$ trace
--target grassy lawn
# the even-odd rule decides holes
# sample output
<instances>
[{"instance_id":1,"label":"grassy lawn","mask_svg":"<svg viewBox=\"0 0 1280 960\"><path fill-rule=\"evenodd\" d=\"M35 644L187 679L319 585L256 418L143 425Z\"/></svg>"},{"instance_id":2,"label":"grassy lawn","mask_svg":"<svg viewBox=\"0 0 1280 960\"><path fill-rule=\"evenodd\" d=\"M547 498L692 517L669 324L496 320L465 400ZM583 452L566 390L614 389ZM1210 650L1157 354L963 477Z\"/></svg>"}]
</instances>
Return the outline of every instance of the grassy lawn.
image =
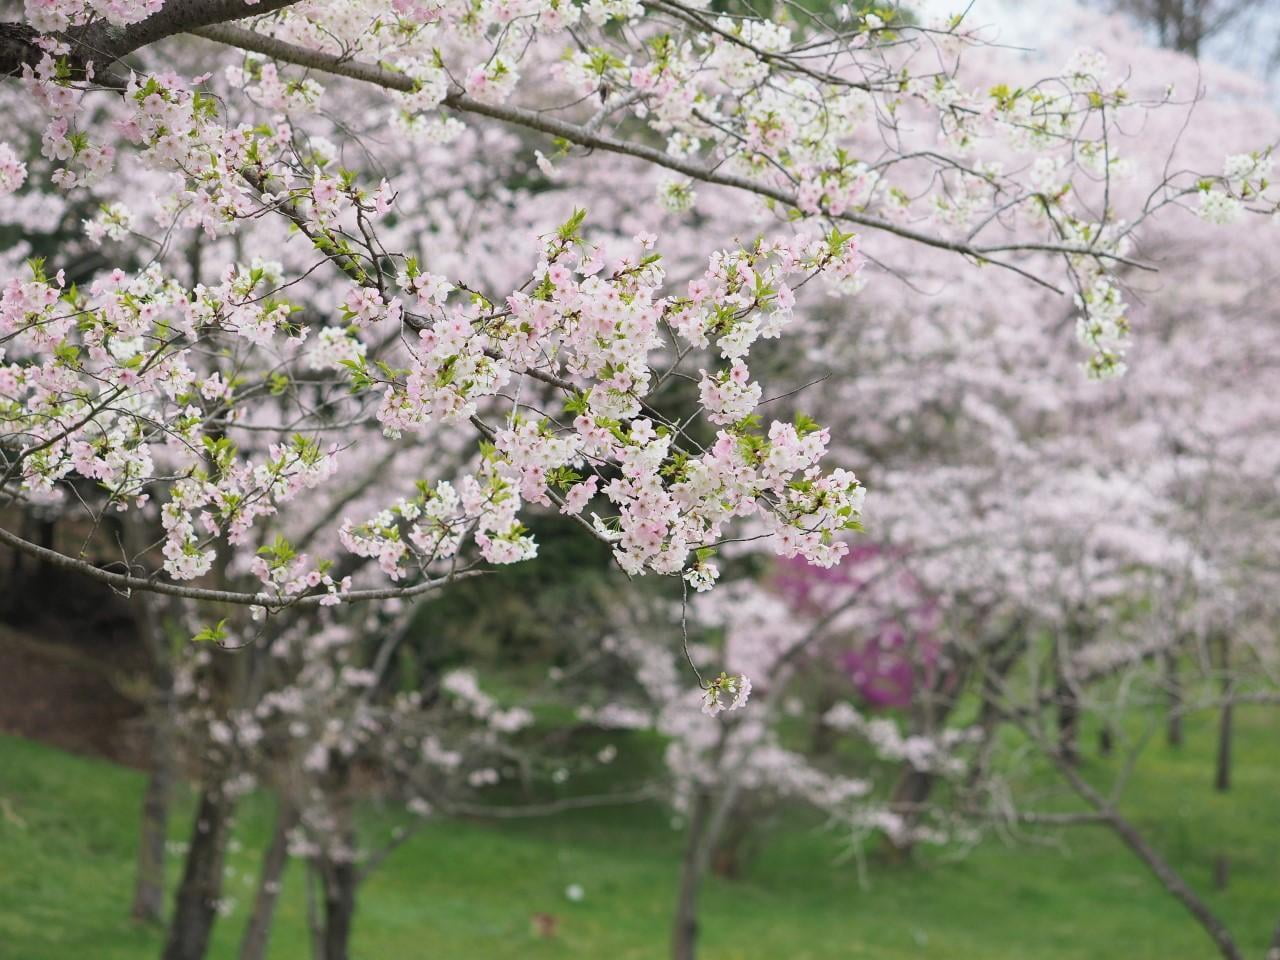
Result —
<instances>
[{"instance_id":1,"label":"grassy lawn","mask_svg":"<svg viewBox=\"0 0 1280 960\"><path fill-rule=\"evenodd\" d=\"M952 960L1178 960L1216 956L1202 932L1107 832L1087 826L1016 845L992 838L965 855L937 851L908 867L871 864L871 889L861 889L852 864L836 864L837 846L830 835L796 826L771 839L740 881L711 880L705 899L703 955L709 960L803 960L933 958ZM394 854L365 888L358 915L353 955L364 960L537 960L541 958L664 958L680 840L662 809L644 808L581 811L554 818L493 824L450 822L432 824ZM20 740L0 738L0 958L7 960L129 960L158 957L160 934L127 920L142 777L136 772ZM1158 743L1149 747L1129 789L1130 811L1151 829L1152 838L1231 925L1247 954L1259 958L1280 915L1280 743L1275 712L1240 711L1234 791L1218 796L1210 790L1212 729L1209 717L1188 725L1188 743L1177 753ZM213 958L234 958L270 813L269 804L252 797L241 818L226 891L240 903L217 927ZM288 875L270 955L278 960L306 957L304 896L296 863ZM1219 852L1231 857L1231 882L1226 892L1212 892L1212 861ZM560 929L554 940L535 937L530 917L539 911L557 915ZM574 904L563 893L571 882L583 886L586 898ZM189 824L185 815L174 826L174 840L182 839Z\"/></svg>"}]
</instances>

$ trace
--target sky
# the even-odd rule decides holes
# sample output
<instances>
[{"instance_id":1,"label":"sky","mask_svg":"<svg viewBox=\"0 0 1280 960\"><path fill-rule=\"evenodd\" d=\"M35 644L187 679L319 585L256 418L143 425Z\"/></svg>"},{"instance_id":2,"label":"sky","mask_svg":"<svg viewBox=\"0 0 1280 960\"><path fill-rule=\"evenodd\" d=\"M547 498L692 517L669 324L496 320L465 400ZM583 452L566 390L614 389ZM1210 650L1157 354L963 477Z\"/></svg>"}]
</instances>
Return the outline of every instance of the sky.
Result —
<instances>
[{"instance_id":1,"label":"sky","mask_svg":"<svg viewBox=\"0 0 1280 960\"><path fill-rule=\"evenodd\" d=\"M909 4L924 19L955 14L968 8L967 23L991 27L990 40L1017 46L1038 47L1046 34L1070 29L1071 22L1086 9L1103 9L1109 4L1099 3L1086 4L1048 0L975 0L969 5L961 0L918 0ZM1271 63L1280 49L1280 0L1261 0L1244 16L1207 41L1201 57L1247 73L1267 83L1273 102L1280 104L1280 71Z\"/></svg>"}]
</instances>

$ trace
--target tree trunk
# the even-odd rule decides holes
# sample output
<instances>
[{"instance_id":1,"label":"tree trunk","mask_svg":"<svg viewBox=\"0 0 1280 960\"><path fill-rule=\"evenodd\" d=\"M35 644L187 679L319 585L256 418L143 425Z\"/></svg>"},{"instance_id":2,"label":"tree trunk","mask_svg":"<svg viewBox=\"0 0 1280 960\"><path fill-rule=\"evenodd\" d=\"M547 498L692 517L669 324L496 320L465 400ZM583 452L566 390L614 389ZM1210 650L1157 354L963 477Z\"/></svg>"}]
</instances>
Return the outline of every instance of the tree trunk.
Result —
<instances>
[{"instance_id":1,"label":"tree trunk","mask_svg":"<svg viewBox=\"0 0 1280 960\"><path fill-rule=\"evenodd\" d=\"M1165 678L1168 697L1168 711L1166 729L1166 740L1169 746L1180 749L1184 741L1182 716L1183 708L1183 697L1178 658L1175 651L1165 654Z\"/></svg>"},{"instance_id":2,"label":"tree trunk","mask_svg":"<svg viewBox=\"0 0 1280 960\"><path fill-rule=\"evenodd\" d=\"M280 891L281 880L289 861L288 844L288 835L296 821L296 813L282 796L279 800L272 838L263 858L254 904L240 948L240 960L261 960L265 957Z\"/></svg>"},{"instance_id":3,"label":"tree trunk","mask_svg":"<svg viewBox=\"0 0 1280 960\"><path fill-rule=\"evenodd\" d=\"M323 960L347 960L356 900L356 887L358 880L355 864L349 859L338 862L328 861L322 873L324 880L324 911Z\"/></svg>"},{"instance_id":4,"label":"tree trunk","mask_svg":"<svg viewBox=\"0 0 1280 960\"><path fill-rule=\"evenodd\" d=\"M1114 750L1114 732L1109 722L1105 722L1098 732L1098 744L1099 754L1104 757L1111 756Z\"/></svg>"},{"instance_id":5,"label":"tree trunk","mask_svg":"<svg viewBox=\"0 0 1280 960\"><path fill-rule=\"evenodd\" d=\"M230 831L234 802L224 795L221 782L204 786L201 794L193 827L182 880L175 898L175 904L163 960L202 960L207 950L209 937L216 918L218 901L220 897L225 850Z\"/></svg>"},{"instance_id":6,"label":"tree trunk","mask_svg":"<svg viewBox=\"0 0 1280 960\"><path fill-rule=\"evenodd\" d=\"M1231 698L1230 659L1230 647L1228 637L1224 635L1219 638L1219 648L1221 673L1221 686L1223 701L1220 713L1215 771L1215 789L1221 793L1230 790L1232 759L1233 719L1233 706Z\"/></svg>"},{"instance_id":7,"label":"tree trunk","mask_svg":"<svg viewBox=\"0 0 1280 960\"><path fill-rule=\"evenodd\" d=\"M694 797L690 818L689 832L682 862L679 888L672 933L672 960L695 960L698 932L698 899L702 880L706 865L706 836L709 826L712 801L710 794L700 791Z\"/></svg>"}]
</instances>

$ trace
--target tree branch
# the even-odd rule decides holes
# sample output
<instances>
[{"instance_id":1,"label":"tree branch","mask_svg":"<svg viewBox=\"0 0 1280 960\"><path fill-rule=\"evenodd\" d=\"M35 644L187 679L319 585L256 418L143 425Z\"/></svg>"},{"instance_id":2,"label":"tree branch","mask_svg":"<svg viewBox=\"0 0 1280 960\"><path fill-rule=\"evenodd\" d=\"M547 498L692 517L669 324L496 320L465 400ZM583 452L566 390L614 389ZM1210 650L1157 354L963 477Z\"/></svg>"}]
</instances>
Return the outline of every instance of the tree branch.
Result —
<instances>
[{"instance_id":1,"label":"tree branch","mask_svg":"<svg viewBox=\"0 0 1280 960\"><path fill-rule=\"evenodd\" d=\"M141 21L122 27L99 21L52 36L70 45L73 71L82 75L86 64L93 61L98 78L103 78L111 64L130 53L171 36L219 23L271 13L292 5L299 0L170 0L158 12ZM26 23L0 23L0 77L19 75L24 65L35 66L44 52L34 43L40 33Z\"/></svg>"},{"instance_id":2,"label":"tree branch","mask_svg":"<svg viewBox=\"0 0 1280 960\"><path fill-rule=\"evenodd\" d=\"M459 572L406 587L382 588L346 591L334 594L320 593L294 597L213 589L189 586L119 573L97 567L93 564L32 543L0 527L0 543L34 557L54 567L82 574L112 587L127 591L138 590L189 599L279 609L287 607L311 607L323 605L330 597L336 596L339 602L346 603L417 596L437 589L455 580L481 575L484 571L472 570Z\"/></svg>"},{"instance_id":3,"label":"tree branch","mask_svg":"<svg viewBox=\"0 0 1280 960\"><path fill-rule=\"evenodd\" d=\"M1243 960L1242 955L1230 932L1221 920L1188 885L1177 871L1148 843L1139 830L1093 787L1059 751L1050 746L1047 750L1056 767L1077 794L1096 810L1101 817L1159 881L1169 893L1181 902L1213 940L1225 960Z\"/></svg>"},{"instance_id":4,"label":"tree branch","mask_svg":"<svg viewBox=\"0 0 1280 960\"><path fill-rule=\"evenodd\" d=\"M795 194L739 176L710 170L697 163L683 160L651 147L597 133L587 128L530 109L480 101L455 88L444 98L442 105L459 111L485 116L552 136L580 146L637 158L703 182L742 190L794 207L798 204ZM307 48L239 27L219 25L190 30L199 37L264 55L281 61L407 93L415 91L415 80L381 66ZM855 213L828 214L827 216L1012 270L1061 294L1060 289L1016 265L993 258L992 253L1035 252L1096 257L1146 270L1154 269L1140 261L1088 247L1040 242L1011 243L985 247L925 233L876 217Z\"/></svg>"}]
</instances>

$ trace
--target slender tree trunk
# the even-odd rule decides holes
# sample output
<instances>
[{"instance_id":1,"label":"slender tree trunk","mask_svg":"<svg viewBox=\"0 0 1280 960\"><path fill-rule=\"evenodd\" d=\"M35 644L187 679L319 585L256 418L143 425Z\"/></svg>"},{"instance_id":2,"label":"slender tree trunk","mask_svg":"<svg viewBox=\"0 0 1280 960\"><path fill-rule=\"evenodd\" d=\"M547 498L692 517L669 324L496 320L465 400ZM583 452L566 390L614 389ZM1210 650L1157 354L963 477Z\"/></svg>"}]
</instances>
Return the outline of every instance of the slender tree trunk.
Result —
<instances>
[{"instance_id":1,"label":"slender tree trunk","mask_svg":"<svg viewBox=\"0 0 1280 960\"><path fill-rule=\"evenodd\" d=\"M700 790L694 797L690 818L689 831L682 863L672 936L672 960L695 960L698 931L698 900L701 884L706 867L707 833L710 826L712 799L709 793Z\"/></svg>"},{"instance_id":2,"label":"slender tree trunk","mask_svg":"<svg viewBox=\"0 0 1280 960\"><path fill-rule=\"evenodd\" d=\"M271 841L264 854L254 904L240 948L240 960L261 960L265 957L280 891L281 880L289 861L288 844L288 834L296 822L296 815L288 801L280 797Z\"/></svg>"},{"instance_id":3,"label":"slender tree trunk","mask_svg":"<svg viewBox=\"0 0 1280 960\"><path fill-rule=\"evenodd\" d=\"M1169 746L1180 749L1184 741L1182 715L1183 711L1183 695L1178 657L1176 651L1164 654L1165 680L1168 698L1167 709L1166 740Z\"/></svg>"},{"instance_id":4,"label":"slender tree trunk","mask_svg":"<svg viewBox=\"0 0 1280 960\"><path fill-rule=\"evenodd\" d=\"M1280 960L1280 923L1278 923L1273 934L1265 960Z\"/></svg>"},{"instance_id":5,"label":"slender tree trunk","mask_svg":"<svg viewBox=\"0 0 1280 960\"><path fill-rule=\"evenodd\" d=\"M225 795L221 783L207 784L201 793L186 859L183 877L175 898L175 904L163 960L202 960L207 950L209 937L216 918L218 901L220 897L225 850L230 831L234 802Z\"/></svg>"},{"instance_id":6,"label":"slender tree trunk","mask_svg":"<svg viewBox=\"0 0 1280 960\"><path fill-rule=\"evenodd\" d=\"M355 864L349 858L338 862L330 861L326 864L322 875L324 879L324 913L323 960L347 960L356 902L356 889L358 878Z\"/></svg>"},{"instance_id":7,"label":"slender tree trunk","mask_svg":"<svg viewBox=\"0 0 1280 960\"><path fill-rule=\"evenodd\" d=\"M1231 698L1230 659L1230 641L1224 633L1219 639L1219 646L1221 677L1221 688L1223 700L1219 718L1218 740L1215 767L1215 789L1221 793L1230 790L1231 780L1233 727L1233 704Z\"/></svg>"}]
</instances>

